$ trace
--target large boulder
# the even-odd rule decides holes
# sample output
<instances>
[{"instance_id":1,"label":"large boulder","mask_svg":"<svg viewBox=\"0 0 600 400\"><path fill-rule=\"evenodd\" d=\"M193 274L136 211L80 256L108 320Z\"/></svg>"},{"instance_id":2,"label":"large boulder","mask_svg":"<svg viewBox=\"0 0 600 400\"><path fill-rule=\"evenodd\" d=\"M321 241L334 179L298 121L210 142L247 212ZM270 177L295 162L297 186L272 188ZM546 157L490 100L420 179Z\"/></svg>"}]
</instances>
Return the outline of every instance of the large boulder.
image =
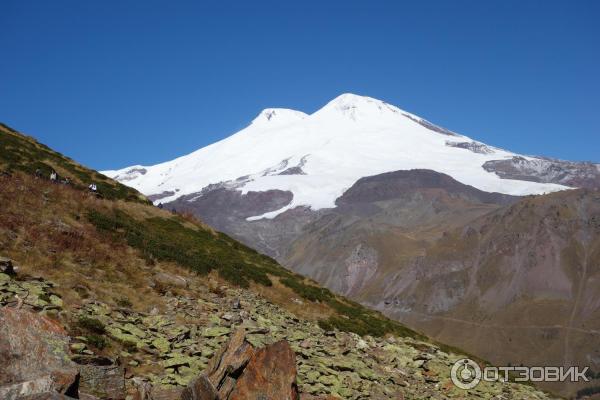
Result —
<instances>
[{"instance_id":1,"label":"large boulder","mask_svg":"<svg viewBox=\"0 0 600 400\"><path fill-rule=\"evenodd\" d=\"M44 316L29 311L5 307L0 309L0 399L10 400L32 395L55 392L73 397L78 397L78 390L79 372L76 364L69 359L69 338L63 328L56 322Z\"/></svg>"},{"instance_id":2,"label":"large boulder","mask_svg":"<svg viewBox=\"0 0 600 400\"><path fill-rule=\"evenodd\" d=\"M241 375L237 381L235 388L229 397L229 400L250 400L263 399L296 400L299 398L298 391L296 385L296 364L295 355L288 342L283 340L257 350L251 359Z\"/></svg>"},{"instance_id":3,"label":"large boulder","mask_svg":"<svg viewBox=\"0 0 600 400\"><path fill-rule=\"evenodd\" d=\"M232 390L235 385L235 378L239 376L250 360L254 353L254 348L246 339L245 330L241 328L234 332L229 340L212 359L207 371L208 380L218 392L221 399L227 399Z\"/></svg>"}]
</instances>

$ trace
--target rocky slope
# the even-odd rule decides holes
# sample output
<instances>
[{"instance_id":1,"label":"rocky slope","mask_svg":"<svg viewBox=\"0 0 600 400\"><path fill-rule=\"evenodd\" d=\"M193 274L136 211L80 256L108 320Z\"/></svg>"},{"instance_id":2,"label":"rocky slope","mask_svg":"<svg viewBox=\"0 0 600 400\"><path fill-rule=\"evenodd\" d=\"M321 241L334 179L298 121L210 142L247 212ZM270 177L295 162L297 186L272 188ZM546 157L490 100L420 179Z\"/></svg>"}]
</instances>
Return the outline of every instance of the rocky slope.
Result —
<instances>
[{"instance_id":1,"label":"rocky slope","mask_svg":"<svg viewBox=\"0 0 600 400\"><path fill-rule=\"evenodd\" d=\"M361 294L363 301L412 326L438 338L483 356L498 364L555 365L570 365L589 366L594 372L600 369L598 349L600 345L599 305L600 293L595 283L600 277L597 267L600 263L600 192L575 191L524 199L515 204L479 218L462 227L448 232L432 244L424 247L422 253L409 256L391 272L386 274L387 282L364 288ZM549 386L565 394L577 392L582 386L566 384Z\"/></svg>"},{"instance_id":2,"label":"rocky slope","mask_svg":"<svg viewBox=\"0 0 600 400\"><path fill-rule=\"evenodd\" d=\"M332 395L336 398L359 399L491 398L495 396L510 396L521 399L547 399L547 395L528 386L506 383L481 383L476 389L464 391L453 386L449 379L450 367L460 355L446 352L432 343L407 337L388 336L384 338L364 337L340 331L325 331L315 323L301 319L250 291L223 286L212 290L197 279L185 280L189 287L183 295L168 291L162 297L165 309L143 312L90 299L79 305L68 304L60 298L57 285L43 279L13 277L0 273L0 305L7 307L0 310L3 334L0 338L0 348L10 342L12 355L19 351L19 359L2 359L4 368L25 367L32 371L27 375L4 375L0 391L6 398L20 398L17 394L45 392L49 387L24 384L59 369L65 378L63 386L50 386L54 390L75 397L81 396L118 399L148 393L154 398L175 399L183 395L185 388L198 385L197 378L204 373L220 390L220 398L240 399L253 398L243 394L262 372L262 361L247 365L249 378L224 368L219 372L218 365L228 365L236 355L240 369L249 361L255 349L269 349L269 345L290 346L292 364L285 362L281 354L277 355L277 368L273 371L293 377L294 383L307 400L312 395ZM71 322L67 324L71 337L60 327L32 328L30 323L55 324L54 319L62 320L71 313ZM16 296L25 298L24 309L30 309L50 318L41 320L13 308ZM36 335L42 336L28 338L29 347L19 348L6 339L19 335ZM41 350L33 355L32 346L46 346L54 342L66 358L54 358L58 350ZM262 390L275 390L278 386L264 375ZM44 332L54 332L54 339L44 339ZM80 374L79 386L74 390L76 372ZM228 385L220 384L228 375L231 381ZM24 320L16 323L14 315ZM41 361L39 357L49 357L47 361Z\"/></svg>"},{"instance_id":3,"label":"rocky slope","mask_svg":"<svg viewBox=\"0 0 600 400\"><path fill-rule=\"evenodd\" d=\"M509 179L528 180L536 182L549 182L558 183L572 187L593 188L600 189L600 165L589 162L587 163L579 163L547 158L541 158L529 159L522 157L516 156L509 159L488 161L483 164L483 168L487 171L495 173L503 179Z\"/></svg>"},{"instance_id":4,"label":"rocky slope","mask_svg":"<svg viewBox=\"0 0 600 400\"><path fill-rule=\"evenodd\" d=\"M421 216L429 203L426 197L386 210L381 218L377 213L344 226L352 218L338 214L314 222L298 240L292 243L286 263L332 288L434 337L481 355L497 364L528 365L570 365L589 366L594 372L600 369L597 350L600 346L598 272L595 266L600 264L600 235L598 230L600 193L587 191L575 191L524 199L512 205L484 211L480 217L459 221L457 211L451 211L452 218L445 218L443 207L434 205L444 222L415 226L392 217L399 215ZM553 390L568 394L574 394L582 386L566 384L550 386Z\"/></svg>"}]
</instances>

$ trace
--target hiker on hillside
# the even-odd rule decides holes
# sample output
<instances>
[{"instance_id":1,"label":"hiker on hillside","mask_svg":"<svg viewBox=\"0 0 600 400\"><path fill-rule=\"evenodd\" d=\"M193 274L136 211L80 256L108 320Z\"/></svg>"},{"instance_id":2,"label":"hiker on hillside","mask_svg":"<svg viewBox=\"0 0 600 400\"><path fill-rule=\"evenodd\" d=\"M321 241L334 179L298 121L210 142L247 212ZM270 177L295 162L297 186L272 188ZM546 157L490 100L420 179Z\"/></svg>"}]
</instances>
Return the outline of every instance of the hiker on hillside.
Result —
<instances>
[{"instance_id":1,"label":"hiker on hillside","mask_svg":"<svg viewBox=\"0 0 600 400\"><path fill-rule=\"evenodd\" d=\"M57 178L57 173L53 170L50 175L50 179L52 182L56 182Z\"/></svg>"},{"instance_id":2,"label":"hiker on hillside","mask_svg":"<svg viewBox=\"0 0 600 400\"><path fill-rule=\"evenodd\" d=\"M162 202L158 204L158 208L161 209L163 209L163 205Z\"/></svg>"},{"instance_id":3,"label":"hiker on hillside","mask_svg":"<svg viewBox=\"0 0 600 400\"><path fill-rule=\"evenodd\" d=\"M95 183L91 183L88 188L91 192L96 193L97 191L97 187Z\"/></svg>"}]
</instances>

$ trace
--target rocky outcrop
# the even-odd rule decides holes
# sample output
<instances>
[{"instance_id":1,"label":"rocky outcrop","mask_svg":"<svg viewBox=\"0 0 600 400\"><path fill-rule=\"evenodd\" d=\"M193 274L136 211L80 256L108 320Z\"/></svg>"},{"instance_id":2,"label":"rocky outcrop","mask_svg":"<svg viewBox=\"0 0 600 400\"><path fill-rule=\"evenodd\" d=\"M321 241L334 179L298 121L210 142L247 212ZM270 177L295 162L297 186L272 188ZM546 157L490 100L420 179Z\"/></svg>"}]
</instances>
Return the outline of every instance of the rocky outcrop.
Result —
<instances>
[{"instance_id":1,"label":"rocky outcrop","mask_svg":"<svg viewBox=\"0 0 600 400\"><path fill-rule=\"evenodd\" d=\"M257 350L245 340L246 333L244 328L240 328L233 333L230 339L214 357L207 372L192 381L182 393L182 400L238 400L263 399L297 400L299 395L296 384L296 372L295 355L287 341L280 341Z\"/></svg>"},{"instance_id":2,"label":"rocky outcrop","mask_svg":"<svg viewBox=\"0 0 600 400\"><path fill-rule=\"evenodd\" d=\"M469 142L462 142L446 141L446 146L460 148L464 149L480 154L489 154L494 153L494 150L488 146L482 143L473 141Z\"/></svg>"},{"instance_id":3,"label":"rocky outcrop","mask_svg":"<svg viewBox=\"0 0 600 400\"><path fill-rule=\"evenodd\" d=\"M489 172L493 172L500 177L504 179L513 179L547 183L555 183L573 187L596 189L600 188L600 164L596 164L589 162L576 162L566 161L548 158L534 157L527 158L520 156L515 156L509 159L495 160L488 161L483 164L483 168Z\"/></svg>"},{"instance_id":4,"label":"rocky outcrop","mask_svg":"<svg viewBox=\"0 0 600 400\"><path fill-rule=\"evenodd\" d=\"M295 355L287 341L280 341L256 351L243 373L238 380L236 386L229 399L234 400L259 399L264 399L298 400L298 393L296 385L296 368Z\"/></svg>"},{"instance_id":5,"label":"rocky outcrop","mask_svg":"<svg viewBox=\"0 0 600 400\"><path fill-rule=\"evenodd\" d=\"M190 383L187 388L185 388L181 394L181 400L220 400L219 393L215 388L211 382L206 375L201 375Z\"/></svg>"},{"instance_id":6,"label":"rocky outcrop","mask_svg":"<svg viewBox=\"0 0 600 400\"><path fill-rule=\"evenodd\" d=\"M25 310L5 307L0 310L0 399L16 399L24 396L52 392L73 396L78 396L79 372L76 364L69 359L69 338L63 328L57 323L44 316Z\"/></svg>"},{"instance_id":7,"label":"rocky outcrop","mask_svg":"<svg viewBox=\"0 0 600 400\"><path fill-rule=\"evenodd\" d=\"M238 329L231 337L229 341L213 358L206 374L209 381L219 393L220 398L227 399L235 384L235 380L240 376L254 353L254 348L245 338L245 329Z\"/></svg>"}]
</instances>

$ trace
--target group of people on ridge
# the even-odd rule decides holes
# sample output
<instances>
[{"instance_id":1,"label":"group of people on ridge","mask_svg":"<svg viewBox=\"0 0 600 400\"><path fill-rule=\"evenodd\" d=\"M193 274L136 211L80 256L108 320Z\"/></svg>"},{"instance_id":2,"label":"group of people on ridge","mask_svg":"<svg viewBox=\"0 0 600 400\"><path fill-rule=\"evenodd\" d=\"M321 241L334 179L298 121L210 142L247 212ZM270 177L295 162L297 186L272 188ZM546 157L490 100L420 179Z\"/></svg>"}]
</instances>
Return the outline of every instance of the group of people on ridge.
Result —
<instances>
[{"instance_id":1,"label":"group of people on ridge","mask_svg":"<svg viewBox=\"0 0 600 400\"><path fill-rule=\"evenodd\" d=\"M71 182L70 178L66 177L60 181L59 176L55 170L52 170L49 177L51 182L56 183L60 182L60 183L69 185L72 183ZM98 189L96 184L92 182L88 187L89 191L93 193L98 193ZM42 177L42 171L38 168L35 173L36 177L37 178Z\"/></svg>"}]
</instances>

